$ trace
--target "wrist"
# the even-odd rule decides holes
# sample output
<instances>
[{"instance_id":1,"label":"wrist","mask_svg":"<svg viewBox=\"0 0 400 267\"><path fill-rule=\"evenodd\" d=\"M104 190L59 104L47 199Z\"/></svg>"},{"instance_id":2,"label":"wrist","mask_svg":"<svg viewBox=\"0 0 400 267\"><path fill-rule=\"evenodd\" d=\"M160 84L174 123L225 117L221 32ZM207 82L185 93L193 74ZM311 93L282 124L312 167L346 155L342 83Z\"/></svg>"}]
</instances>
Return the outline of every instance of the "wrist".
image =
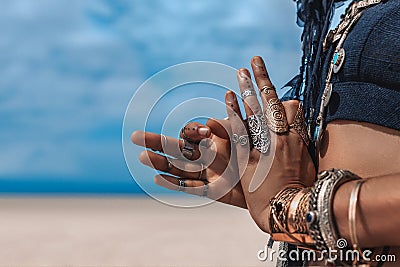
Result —
<instances>
[{"instance_id":1,"label":"wrist","mask_svg":"<svg viewBox=\"0 0 400 267\"><path fill-rule=\"evenodd\" d=\"M287 188L281 191L271 200L270 207L269 221L270 223L269 227L271 236L275 241L282 241L292 243L304 247L309 247L314 243L310 236L309 237L305 216L308 211L308 205L309 201L310 189L308 188L296 187L298 188Z\"/></svg>"},{"instance_id":2,"label":"wrist","mask_svg":"<svg viewBox=\"0 0 400 267\"><path fill-rule=\"evenodd\" d=\"M310 188L305 188L296 194L290 204L288 212L288 220L287 225L289 233L301 233L305 234L308 233L308 228L306 220L306 216L309 210L309 206Z\"/></svg>"}]
</instances>

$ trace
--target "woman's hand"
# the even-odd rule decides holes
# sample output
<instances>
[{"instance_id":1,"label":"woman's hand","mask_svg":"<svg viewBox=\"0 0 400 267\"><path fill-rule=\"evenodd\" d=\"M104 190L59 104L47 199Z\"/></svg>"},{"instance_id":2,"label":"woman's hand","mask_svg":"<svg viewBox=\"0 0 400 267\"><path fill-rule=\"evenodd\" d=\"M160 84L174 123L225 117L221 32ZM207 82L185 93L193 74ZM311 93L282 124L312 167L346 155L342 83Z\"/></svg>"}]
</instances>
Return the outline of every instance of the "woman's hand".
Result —
<instances>
[{"instance_id":1,"label":"woman's hand","mask_svg":"<svg viewBox=\"0 0 400 267\"><path fill-rule=\"evenodd\" d=\"M212 199L225 203L243 208L247 208L239 178L235 153L231 153L231 149L229 137L230 127L228 120L222 120L208 119L207 126L194 122L189 123L181 130L180 137L184 139L179 140L174 138L148 132L136 131L132 134L131 139L134 144L148 148L163 153L164 155L147 150L143 151L140 155L139 158L142 163L154 169L167 173L155 176L155 183L170 190L177 190L201 196L206 196ZM189 139L193 151L184 157L182 150Z\"/></svg>"},{"instance_id":2,"label":"woman's hand","mask_svg":"<svg viewBox=\"0 0 400 267\"><path fill-rule=\"evenodd\" d=\"M263 61L260 57L254 57L251 62L254 75L262 100L262 108L255 94L250 93L253 89L249 71L245 69L240 69L237 76L240 89L244 97L244 106L247 119L247 123L242 119L240 109L234 93L229 91L226 95L226 102L229 119L235 139L242 137L249 137L247 144L236 142L237 158L242 187L250 214L260 228L264 231L269 232L270 202L278 192L289 187L302 187L311 186L315 177L315 168L307 149L307 135L305 131L304 118L301 107L298 101L289 101L282 103L278 100L275 90L270 80ZM266 128L265 133L261 136L259 129ZM270 143L269 148L267 143L268 131L270 136ZM258 123L254 124L254 120L258 117ZM249 124L253 120L253 126ZM247 130L247 124L251 126ZM256 143L251 144L255 139Z\"/></svg>"}]
</instances>

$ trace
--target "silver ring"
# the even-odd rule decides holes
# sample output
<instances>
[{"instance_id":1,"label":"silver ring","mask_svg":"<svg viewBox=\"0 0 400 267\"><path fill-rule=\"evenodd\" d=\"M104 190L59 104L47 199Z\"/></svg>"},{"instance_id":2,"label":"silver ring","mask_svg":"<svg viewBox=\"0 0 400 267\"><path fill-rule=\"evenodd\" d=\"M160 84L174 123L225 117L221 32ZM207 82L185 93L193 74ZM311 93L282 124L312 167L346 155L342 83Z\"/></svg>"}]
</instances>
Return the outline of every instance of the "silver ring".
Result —
<instances>
[{"instance_id":1,"label":"silver ring","mask_svg":"<svg viewBox=\"0 0 400 267\"><path fill-rule=\"evenodd\" d=\"M233 134L232 137L232 141L234 144L238 143L239 140L239 136L237 134Z\"/></svg>"},{"instance_id":2,"label":"silver ring","mask_svg":"<svg viewBox=\"0 0 400 267\"><path fill-rule=\"evenodd\" d=\"M200 142L200 140L198 141L196 141L187 136L185 132L186 126L189 124L185 125L181 130L181 133L183 137L182 138L187 141L193 144L197 144L197 146Z\"/></svg>"},{"instance_id":3,"label":"silver ring","mask_svg":"<svg viewBox=\"0 0 400 267\"><path fill-rule=\"evenodd\" d=\"M232 142L235 144L239 143L239 144L243 146L247 145L248 141L248 136L246 135L238 136L237 134L233 134L232 137Z\"/></svg>"},{"instance_id":4,"label":"silver ring","mask_svg":"<svg viewBox=\"0 0 400 267\"><path fill-rule=\"evenodd\" d=\"M165 152L165 148L167 147L168 143L167 137L165 135L161 134L162 139L161 143L162 147L162 151Z\"/></svg>"},{"instance_id":5,"label":"silver ring","mask_svg":"<svg viewBox=\"0 0 400 267\"><path fill-rule=\"evenodd\" d=\"M201 164L201 168L198 179L201 180L203 180L202 175L203 175L204 165L203 163L199 163Z\"/></svg>"},{"instance_id":6,"label":"silver ring","mask_svg":"<svg viewBox=\"0 0 400 267\"><path fill-rule=\"evenodd\" d=\"M242 92L241 93L242 100L243 100L247 97L251 96L256 95L256 93L254 89L247 89Z\"/></svg>"},{"instance_id":7,"label":"silver ring","mask_svg":"<svg viewBox=\"0 0 400 267\"><path fill-rule=\"evenodd\" d=\"M267 95L270 94L271 91L276 91L276 89L274 85L270 86L272 87L267 86L263 86L261 89L261 92Z\"/></svg>"},{"instance_id":8,"label":"silver ring","mask_svg":"<svg viewBox=\"0 0 400 267\"><path fill-rule=\"evenodd\" d=\"M165 157L166 161L167 161L167 165L166 172L168 172L172 169L173 165L168 158L169 157Z\"/></svg>"},{"instance_id":9,"label":"silver ring","mask_svg":"<svg viewBox=\"0 0 400 267\"><path fill-rule=\"evenodd\" d=\"M178 190L180 192L184 192L185 190L186 184L184 180L182 179L178 179L179 183Z\"/></svg>"},{"instance_id":10,"label":"silver ring","mask_svg":"<svg viewBox=\"0 0 400 267\"><path fill-rule=\"evenodd\" d=\"M247 145L248 141L248 136L246 135L241 135L243 136L239 136L239 144L243 146Z\"/></svg>"},{"instance_id":11,"label":"silver ring","mask_svg":"<svg viewBox=\"0 0 400 267\"><path fill-rule=\"evenodd\" d=\"M186 158L190 160L194 157L193 156L194 145L190 142L185 139L182 139L183 141L182 153L184 156Z\"/></svg>"},{"instance_id":12,"label":"silver ring","mask_svg":"<svg viewBox=\"0 0 400 267\"><path fill-rule=\"evenodd\" d=\"M203 197L207 197L208 193L208 191L209 187L207 183L206 182L203 186L203 190L202 195Z\"/></svg>"},{"instance_id":13,"label":"silver ring","mask_svg":"<svg viewBox=\"0 0 400 267\"><path fill-rule=\"evenodd\" d=\"M262 115L252 115L248 117L247 124L249 129L250 135L252 142L253 147L255 148L262 153L267 153L271 143L270 135L268 126L266 120L266 118Z\"/></svg>"}]
</instances>

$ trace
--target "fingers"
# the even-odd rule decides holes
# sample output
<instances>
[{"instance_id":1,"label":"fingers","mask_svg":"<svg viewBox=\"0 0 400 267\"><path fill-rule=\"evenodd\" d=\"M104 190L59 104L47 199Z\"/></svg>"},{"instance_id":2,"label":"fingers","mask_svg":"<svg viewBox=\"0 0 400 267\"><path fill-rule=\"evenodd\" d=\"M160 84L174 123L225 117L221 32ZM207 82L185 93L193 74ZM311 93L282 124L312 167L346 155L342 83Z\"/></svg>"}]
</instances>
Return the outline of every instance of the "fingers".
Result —
<instances>
[{"instance_id":1,"label":"fingers","mask_svg":"<svg viewBox=\"0 0 400 267\"><path fill-rule=\"evenodd\" d=\"M246 69L242 68L237 73L237 77L244 105L246 116L247 117L248 117L255 114L261 115L262 114L262 110L256 95L251 78L250 72Z\"/></svg>"},{"instance_id":2,"label":"fingers","mask_svg":"<svg viewBox=\"0 0 400 267\"><path fill-rule=\"evenodd\" d=\"M143 164L148 166L154 169L164 172L169 173L176 176L188 178L193 179L204 179L205 175L205 167L202 163L201 165L185 160L174 159L163 156L147 150L145 150L139 155L139 159Z\"/></svg>"},{"instance_id":3,"label":"fingers","mask_svg":"<svg viewBox=\"0 0 400 267\"><path fill-rule=\"evenodd\" d=\"M182 154L183 140L178 140L178 139L162 135L149 132L136 131L131 135L131 139L134 144L144 147L152 149L152 150L161 152L176 158L185 159L184 155ZM199 159L201 154L198 148L198 145L193 145L193 154L191 158L193 160Z\"/></svg>"},{"instance_id":4,"label":"fingers","mask_svg":"<svg viewBox=\"0 0 400 267\"><path fill-rule=\"evenodd\" d=\"M284 107L285 112L287 119L288 124L291 125L294 121L296 114L297 114L300 103L298 100L291 100L287 101L281 102Z\"/></svg>"},{"instance_id":5,"label":"fingers","mask_svg":"<svg viewBox=\"0 0 400 267\"><path fill-rule=\"evenodd\" d=\"M271 81L263 60L261 57L257 56L254 56L251 61L251 65L257 85L260 91L262 97L262 100L265 101L264 104L269 100L271 99L278 98L274 87ZM266 89L265 92L262 92L263 88Z\"/></svg>"},{"instance_id":6,"label":"fingers","mask_svg":"<svg viewBox=\"0 0 400 267\"><path fill-rule=\"evenodd\" d=\"M206 185L204 181L197 180L183 179L178 179L174 177L167 175L159 175L155 176L154 180L157 185L161 186L170 190L181 191L183 191L190 194L202 196L206 196L207 194L208 185ZM180 184L180 180L184 183L184 187L183 188Z\"/></svg>"},{"instance_id":7,"label":"fingers","mask_svg":"<svg viewBox=\"0 0 400 267\"><path fill-rule=\"evenodd\" d=\"M276 133L287 133L289 128L286 116L285 110L277 95L274 87L269 77L267 70L263 61L261 57L257 56L251 60L251 63L256 82L260 92L264 108L264 113L270 130Z\"/></svg>"},{"instance_id":8,"label":"fingers","mask_svg":"<svg viewBox=\"0 0 400 267\"><path fill-rule=\"evenodd\" d=\"M229 120L231 124L232 131L232 135L230 136L232 144L236 149L237 153L237 161L239 166L239 171L243 171L248 160L250 150L250 146L249 137L247 131L246 125L241 116L240 109L234 92L230 91L226 93L225 101Z\"/></svg>"},{"instance_id":9,"label":"fingers","mask_svg":"<svg viewBox=\"0 0 400 267\"><path fill-rule=\"evenodd\" d=\"M228 140L229 138L229 134L231 131L231 126L229 121L227 120L220 120L211 118L207 121L206 125L211 129L212 134L213 134L223 139Z\"/></svg>"},{"instance_id":10,"label":"fingers","mask_svg":"<svg viewBox=\"0 0 400 267\"><path fill-rule=\"evenodd\" d=\"M296 100L289 100L291 101L286 101L282 103L284 105L290 130L292 132L298 135L300 143L303 142L307 147L309 144L309 138L306 125L303 108L300 102Z\"/></svg>"},{"instance_id":11,"label":"fingers","mask_svg":"<svg viewBox=\"0 0 400 267\"><path fill-rule=\"evenodd\" d=\"M239 127L244 125L244 122L242 118L240 110L235 93L232 91L228 91L225 96L225 99L228 116L229 120L231 124L232 131L233 133L237 133L239 132L234 131L239 129L241 134L246 134L247 132L244 127Z\"/></svg>"},{"instance_id":12,"label":"fingers","mask_svg":"<svg viewBox=\"0 0 400 267\"><path fill-rule=\"evenodd\" d=\"M152 150L161 152L177 158L184 158L181 151L182 145L182 141L175 138L165 136L149 132L135 131L131 136L132 142L137 145L140 146L152 149Z\"/></svg>"},{"instance_id":13,"label":"fingers","mask_svg":"<svg viewBox=\"0 0 400 267\"><path fill-rule=\"evenodd\" d=\"M203 139L205 138L209 138L211 134L211 130L208 127L196 122L190 122L183 127L180 133L180 137L185 139L193 143L198 143Z\"/></svg>"}]
</instances>

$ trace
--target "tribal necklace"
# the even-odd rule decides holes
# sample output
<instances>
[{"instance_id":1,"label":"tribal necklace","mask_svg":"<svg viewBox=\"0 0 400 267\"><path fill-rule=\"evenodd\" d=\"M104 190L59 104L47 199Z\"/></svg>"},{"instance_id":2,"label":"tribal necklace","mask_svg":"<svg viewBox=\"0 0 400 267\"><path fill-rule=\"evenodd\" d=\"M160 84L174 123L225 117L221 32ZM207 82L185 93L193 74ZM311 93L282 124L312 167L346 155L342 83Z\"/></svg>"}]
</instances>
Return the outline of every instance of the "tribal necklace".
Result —
<instances>
[{"instance_id":1,"label":"tribal necklace","mask_svg":"<svg viewBox=\"0 0 400 267\"><path fill-rule=\"evenodd\" d=\"M383 0L354 0L347 9L339 24L335 29L330 31L324 41L323 46L325 53L331 44L337 43L329 68L325 82L324 90L321 99L320 109L316 121L316 126L314 131L314 135L309 134L315 142L317 151L318 151L325 127L325 115L326 109L329 103L332 91L332 80L333 74L339 72L345 59L345 51L343 47L344 42L352 28L359 19L367 7L380 3Z\"/></svg>"}]
</instances>

